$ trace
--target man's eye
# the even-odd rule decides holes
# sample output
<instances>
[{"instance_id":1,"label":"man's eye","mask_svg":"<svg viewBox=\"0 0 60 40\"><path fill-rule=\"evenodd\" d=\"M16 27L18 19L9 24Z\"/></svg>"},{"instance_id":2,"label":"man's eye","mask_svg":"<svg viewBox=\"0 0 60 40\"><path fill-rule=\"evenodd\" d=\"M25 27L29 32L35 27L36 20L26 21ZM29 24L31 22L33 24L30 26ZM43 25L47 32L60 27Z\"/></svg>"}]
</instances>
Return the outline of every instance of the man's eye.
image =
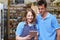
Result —
<instances>
[{"instance_id":1,"label":"man's eye","mask_svg":"<svg viewBox=\"0 0 60 40\"><path fill-rule=\"evenodd\" d=\"M40 10L40 8L37 9Z\"/></svg>"}]
</instances>

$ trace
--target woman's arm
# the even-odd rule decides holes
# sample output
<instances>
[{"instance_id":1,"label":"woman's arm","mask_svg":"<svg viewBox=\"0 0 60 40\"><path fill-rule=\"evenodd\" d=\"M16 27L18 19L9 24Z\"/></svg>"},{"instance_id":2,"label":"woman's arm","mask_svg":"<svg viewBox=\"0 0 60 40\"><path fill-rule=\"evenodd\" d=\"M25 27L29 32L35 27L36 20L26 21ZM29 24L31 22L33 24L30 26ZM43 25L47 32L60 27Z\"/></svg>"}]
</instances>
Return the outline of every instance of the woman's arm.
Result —
<instances>
[{"instance_id":1,"label":"woman's arm","mask_svg":"<svg viewBox=\"0 0 60 40\"><path fill-rule=\"evenodd\" d=\"M23 40L25 38L23 37L16 36L16 40Z\"/></svg>"},{"instance_id":2,"label":"woman's arm","mask_svg":"<svg viewBox=\"0 0 60 40\"><path fill-rule=\"evenodd\" d=\"M16 36L16 40L26 40L31 39L30 35L28 35L25 37Z\"/></svg>"}]
</instances>

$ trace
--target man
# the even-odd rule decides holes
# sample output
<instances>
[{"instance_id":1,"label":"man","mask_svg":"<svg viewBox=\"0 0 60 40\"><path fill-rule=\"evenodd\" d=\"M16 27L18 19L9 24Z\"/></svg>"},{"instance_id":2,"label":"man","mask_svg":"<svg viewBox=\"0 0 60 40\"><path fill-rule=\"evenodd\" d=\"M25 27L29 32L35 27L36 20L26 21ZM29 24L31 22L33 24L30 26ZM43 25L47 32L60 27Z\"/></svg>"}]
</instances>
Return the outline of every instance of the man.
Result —
<instances>
[{"instance_id":1,"label":"man","mask_svg":"<svg viewBox=\"0 0 60 40\"><path fill-rule=\"evenodd\" d=\"M41 40L60 40L60 26L58 24L56 17L48 12L47 13L46 7L47 9L47 5L46 1L38 1L37 5L38 3L38 7L39 13L38 15L37 13L36 22L38 25L38 29L39 35L38 39Z\"/></svg>"}]
</instances>

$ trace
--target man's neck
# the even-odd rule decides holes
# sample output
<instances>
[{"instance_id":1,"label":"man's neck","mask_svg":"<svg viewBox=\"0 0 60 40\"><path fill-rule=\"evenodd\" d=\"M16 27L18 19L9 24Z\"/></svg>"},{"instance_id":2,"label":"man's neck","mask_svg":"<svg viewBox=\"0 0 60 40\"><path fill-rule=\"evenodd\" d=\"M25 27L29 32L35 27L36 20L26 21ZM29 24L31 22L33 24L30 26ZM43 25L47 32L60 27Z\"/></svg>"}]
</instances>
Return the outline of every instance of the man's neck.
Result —
<instances>
[{"instance_id":1,"label":"man's neck","mask_svg":"<svg viewBox=\"0 0 60 40\"><path fill-rule=\"evenodd\" d=\"M47 17L47 12L45 12L42 16L41 14L43 20L44 18L45 20L46 15Z\"/></svg>"}]
</instances>

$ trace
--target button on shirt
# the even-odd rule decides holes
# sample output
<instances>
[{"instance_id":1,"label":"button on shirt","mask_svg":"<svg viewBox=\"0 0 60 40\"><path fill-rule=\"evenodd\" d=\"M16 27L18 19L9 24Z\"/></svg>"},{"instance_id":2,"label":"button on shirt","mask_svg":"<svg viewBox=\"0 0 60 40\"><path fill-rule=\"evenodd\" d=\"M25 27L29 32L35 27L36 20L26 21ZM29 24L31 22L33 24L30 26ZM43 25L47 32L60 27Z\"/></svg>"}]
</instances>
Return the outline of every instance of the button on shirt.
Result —
<instances>
[{"instance_id":1,"label":"button on shirt","mask_svg":"<svg viewBox=\"0 0 60 40\"><path fill-rule=\"evenodd\" d=\"M37 14L36 19L36 23L38 24L38 28L39 34L40 34L38 39L41 40L56 40L56 29L59 29L60 27L58 24L57 20L55 16L49 13L47 13L47 17L46 15L45 19L42 19L41 15L39 14Z\"/></svg>"}]
</instances>

